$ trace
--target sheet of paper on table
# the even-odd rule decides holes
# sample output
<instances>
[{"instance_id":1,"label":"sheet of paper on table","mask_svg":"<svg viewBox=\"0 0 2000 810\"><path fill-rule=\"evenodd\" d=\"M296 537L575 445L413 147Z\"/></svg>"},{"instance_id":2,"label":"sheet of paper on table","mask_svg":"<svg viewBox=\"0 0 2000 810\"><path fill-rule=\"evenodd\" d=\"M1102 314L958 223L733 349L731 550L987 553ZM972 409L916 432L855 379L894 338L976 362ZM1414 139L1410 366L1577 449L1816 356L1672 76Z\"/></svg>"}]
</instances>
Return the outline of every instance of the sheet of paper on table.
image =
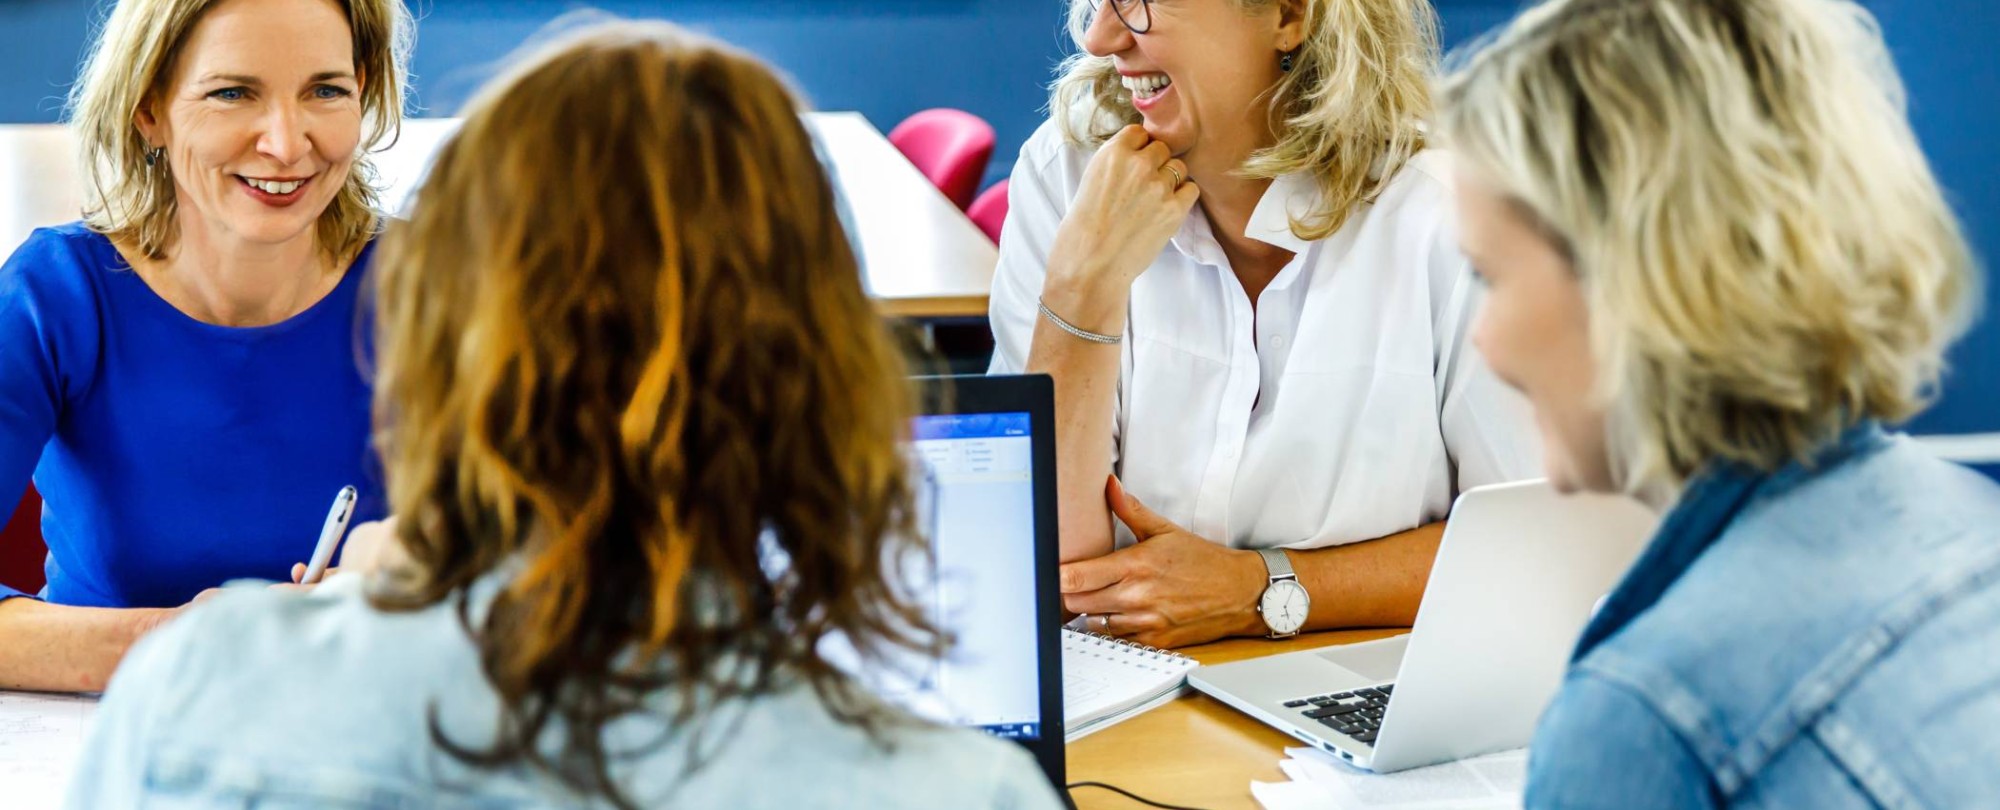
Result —
<instances>
[{"instance_id":1,"label":"sheet of paper on table","mask_svg":"<svg viewBox=\"0 0 2000 810\"><path fill-rule=\"evenodd\" d=\"M1375 774L1359 770L1317 749L1289 748L1280 768L1292 781L1275 783L1251 782L1251 793L1266 810L1346 810L1350 808L1385 808L1391 810L1508 810L1521 807L1526 765L1525 748L1390 774Z\"/></svg>"},{"instance_id":2,"label":"sheet of paper on table","mask_svg":"<svg viewBox=\"0 0 2000 810\"><path fill-rule=\"evenodd\" d=\"M0 785L4 785L4 805L29 810L60 807L74 766L81 754L84 740L97 706L97 695L0 692Z\"/></svg>"}]
</instances>

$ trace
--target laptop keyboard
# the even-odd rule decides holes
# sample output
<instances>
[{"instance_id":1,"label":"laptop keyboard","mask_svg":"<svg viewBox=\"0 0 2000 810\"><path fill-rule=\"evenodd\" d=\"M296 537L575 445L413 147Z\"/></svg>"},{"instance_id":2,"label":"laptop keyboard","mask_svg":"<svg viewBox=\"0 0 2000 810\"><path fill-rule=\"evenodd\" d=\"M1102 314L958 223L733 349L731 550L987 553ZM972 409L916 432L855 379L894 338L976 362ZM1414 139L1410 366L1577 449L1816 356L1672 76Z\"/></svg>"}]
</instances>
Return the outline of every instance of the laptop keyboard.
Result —
<instances>
[{"instance_id":1,"label":"laptop keyboard","mask_svg":"<svg viewBox=\"0 0 2000 810\"><path fill-rule=\"evenodd\" d=\"M1285 702L1285 707L1299 712L1309 719L1336 733L1347 736L1359 742L1372 745L1379 731L1393 688L1392 684L1382 686L1301 698Z\"/></svg>"}]
</instances>

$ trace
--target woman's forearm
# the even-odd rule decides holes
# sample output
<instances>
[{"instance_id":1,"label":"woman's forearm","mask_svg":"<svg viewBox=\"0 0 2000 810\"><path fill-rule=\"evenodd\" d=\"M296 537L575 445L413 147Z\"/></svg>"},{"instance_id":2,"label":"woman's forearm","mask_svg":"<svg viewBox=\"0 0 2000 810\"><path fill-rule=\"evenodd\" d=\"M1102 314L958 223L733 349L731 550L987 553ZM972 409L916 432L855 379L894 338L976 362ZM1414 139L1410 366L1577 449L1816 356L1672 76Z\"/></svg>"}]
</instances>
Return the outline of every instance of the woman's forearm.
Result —
<instances>
[{"instance_id":1,"label":"woman's forearm","mask_svg":"<svg viewBox=\"0 0 2000 810\"><path fill-rule=\"evenodd\" d=\"M172 615L173 609L124 609L80 607L51 604L29 598L11 598L0 602L0 688L71 692L103 690L126 651L140 636Z\"/></svg>"},{"instance_id":2,"label":"woman's forearm","mask_svg":"<svg viewBox=\"0 0 2000 810\"><path fill-rule=\"evenodd\" d=\"M1113 432L1122 345L1091 342L1068 333L1041 316L1034 327L1026 371L1051 375L1054 382L1057 447L1058 512L1061 560L1065 562L1099 556L1112 551L1111 515L1105 503L1104 484L1112 465ZM1042 302L1073 326L1101 334L1124 334L1128 291L1113 285L1073 282L1058 268L1052 266L1042 293Z\"/></svg>"},{"instance_id":3,"label":"woman's forearm","mask_svg":"<svg viewBox=\"0 0 2000 810\"><path fill-rule=\"evenodd\" d=\"M1446 523L1441 521L1372 540L1320 549L1287 552L1300 581L1312 598L1305 631L1355 627L1406 627L1413 624Z\"/></svg>"}]
</instances>

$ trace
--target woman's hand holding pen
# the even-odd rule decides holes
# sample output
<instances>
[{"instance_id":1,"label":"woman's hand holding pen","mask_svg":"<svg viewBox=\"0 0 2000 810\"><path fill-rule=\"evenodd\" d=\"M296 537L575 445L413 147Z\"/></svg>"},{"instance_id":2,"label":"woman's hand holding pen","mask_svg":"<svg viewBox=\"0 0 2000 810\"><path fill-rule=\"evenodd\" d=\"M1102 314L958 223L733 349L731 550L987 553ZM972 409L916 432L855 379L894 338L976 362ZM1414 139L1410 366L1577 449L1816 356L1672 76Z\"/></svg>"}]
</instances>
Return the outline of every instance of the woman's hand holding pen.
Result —
<instances>
[{"instance_id":1,"label":"woman's hand holding pen","mask_svg":"<svg viewBox=\"0 0 2000 810\"><path fill-rule=\"evenodd\" d=\"M355 526L347 535L341 556L342 565L326 569L321 581L345 571L366 572L380 569L393 559L395 545L393 541L397 518L391 516L383 520L364 523ZM306 563L295 563L291 571L292 583L279 583L273 587L297 589L311 589L316 583L301 583L308 569Z\"/></svg>"},{"instance_id":2,"label":"woman's hand holding pen","mask_svg":"<svg viewBox=\"0 0 2000 810\"><path fill-rule=\"evenodd\" d=\"M307 591L326 579L345 571L364 572L374 570L390 558L395 518L359 524L347 533L341 567L328 567L315 583L301 583L309 569L306 563L295 563L290 570L291 582L272 583L271 588ZM187 609L208 599L220 592L222 588L212 587L202 591L183 605L169 608L136 609L131 627L134 640L163 625Z\"/></svg>"},{"instance_id":3,"label":"woman's hand holding pen","mask_svg":"<svg viewBox=\"0 0 2000 810\"><path fill-rule=\"evenodd\" d=\"M343 571L343 567L334 567L326 569L318 582L310 583L301 582L308 567L303 563L295 563L290 572L291 581L286 583L272 583L271 588L291 590L310 591L322 582Z\"/></svg>"},{"instance_id":4,"label":"woman's hand holding pen","mask_svg":"<svg viewBox=\"0 0 2000 810\"><path fill-rule=\"evenodd\" d=\"M319 583L330 572L329 567L339 546L348 533L349 524L359 497L357 488L351 485L340 488L329 509L309 562L294 564L291 573L292 584L279 587L309 588Z\"/></svg>"},{"instance_id":5,"label":"woman's hand holding pen","mask_svg":"<svg viewBox=\"0 0 2000 810\"><path fill-rule=\"evenodd\" d=\"M30 650L30 667L12 661L0 676L9 686L102 693L119 661L138 640L172 622L176 616L222 592L222 588L206 588L185 603L171 608L83 608L32 600L8 600L0 603L0 622L15 650ZM312 588L312 584L297 584L303 580L315 580L331 559L354 511L356 493L350 485L335 495L310 564L292 565L292 582L275 583L271 588ZM344 562L349 570L367 570L395 556L386 539L394 534L394 522L388 520L355 527ZM88 634L95 644L75 644L79 634Z\"/></svg>"}]
</instances>

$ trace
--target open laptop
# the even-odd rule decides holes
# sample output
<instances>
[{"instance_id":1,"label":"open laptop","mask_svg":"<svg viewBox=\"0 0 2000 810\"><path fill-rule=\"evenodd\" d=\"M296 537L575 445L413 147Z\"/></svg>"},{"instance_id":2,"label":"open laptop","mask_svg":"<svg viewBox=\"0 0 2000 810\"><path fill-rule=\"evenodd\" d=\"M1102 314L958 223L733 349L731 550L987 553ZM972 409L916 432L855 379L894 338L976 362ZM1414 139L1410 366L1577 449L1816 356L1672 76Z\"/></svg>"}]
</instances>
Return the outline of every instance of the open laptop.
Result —
<instances>
[{"instance_id":1,"label":"open laptop","mask_svg":"<svg viewBox=\"0 0 2000 810\"><path fill-rule=\"evenodd\" d=\"M1570 652L1595 606L1636 558L1657 524L1656 516L1636 501L1608 495L1558 495L1543 481L1530 481L1477 488L1463 493L1453 508L1412 632L1394 638L1199 668L1189 677L1191 686L1280 730L1363 769L1384 773L1525 746L1538 718L1560 685Z\"/></svg>"},{"instance_id":2,"label":"open laptop","mask_svg":"<svg viewBox=\"0 0 2000 810\"><path fill-rule=\"evenodd\" d=\"M913 451L924 467L926 483L919 495L920 521L929 525L932 557L925 569L900 574L907 592L953 640L943 657L922 657L862 675L884 697L932 720L974 728L1017 742L1033 754L1059 794L1065 784L1063 711L1054 473L1053 390L1048 376L918 377L924 407L912 422Z\"/></svg>"}]
</instances>

